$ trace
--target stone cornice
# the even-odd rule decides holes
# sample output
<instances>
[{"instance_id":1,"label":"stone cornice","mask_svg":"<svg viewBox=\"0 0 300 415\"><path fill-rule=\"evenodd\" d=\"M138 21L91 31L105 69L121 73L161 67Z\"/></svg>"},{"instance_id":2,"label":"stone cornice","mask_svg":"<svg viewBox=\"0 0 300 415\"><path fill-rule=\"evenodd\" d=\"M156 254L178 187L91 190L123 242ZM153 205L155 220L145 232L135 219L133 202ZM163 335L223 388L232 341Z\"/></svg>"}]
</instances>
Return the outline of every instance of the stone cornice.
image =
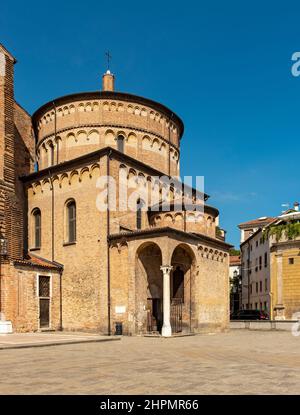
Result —
<instances>
[{"instance_id":1,"label":"stone cornice","mask_svg":"<svg viewBox=\"0 0 300 415\"><path fill-rule=\"evenodd\" d=\"M300 240L289 240L287 241L279 242L272 244L271 248L271 252L274 252L278 250L283 250L288 249L299 248L300 250Z\"/></svg>"},{"instance_id":2,"label":"stone cornice","mask_svg":"<svg viewBox=\"0 0 300 415\"><path fill-rule=\"evenodd\" d=\"M142 238L147 238L161 236L176 236L192 241L190 240L200 243L208 244L211 246L228 251L233 246L231 245L213 238L207 236L203 234L198 234L185 232L175 228L165 227L160 228L152 228L138 231L128 232L121 232L117 234L111 234L108 238L109 241L122 240Z\"/></svg>"},{"instance_id":3,"label":"stone cornice","mask_svg":"<svg viewBox=\"0 0 300 415\"><path fill-rule=\"evenodd\" d=\"M29 183L34 181L39 180L45 177L49 177L49 174L57 174L78 167L83 166L96 160L97 162L102 157L106 155L110 155L110 157L125 163L129 164L133 167L137 167L148 174L152 176L167 176L162 172L157 170L148 165L143 163L138 160L116 150L110 147L106 147L96 151L68 161L55 165L49 167L40 171L33 173L29 175L20 177L20 180L25 183ZM210 197L206 194L204 194L204 200L206 200Z\"/></svg>"}]
</instances>

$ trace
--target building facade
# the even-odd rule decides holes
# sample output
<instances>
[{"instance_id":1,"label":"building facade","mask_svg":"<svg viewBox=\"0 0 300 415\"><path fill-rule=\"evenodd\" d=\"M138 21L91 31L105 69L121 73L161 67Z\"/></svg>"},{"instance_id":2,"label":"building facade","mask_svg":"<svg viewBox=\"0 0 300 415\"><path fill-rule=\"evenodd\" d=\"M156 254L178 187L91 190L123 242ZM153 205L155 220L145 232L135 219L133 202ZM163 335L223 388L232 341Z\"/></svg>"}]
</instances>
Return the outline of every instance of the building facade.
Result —
<instances>
[{"instance_id":1,"label":"building facade","mask_svg":"<svg viewBox=\"0 0 300 415\"><path fill-rule=\"evenodd\" d=\"M242 309L253 309L266 311L270 315L272 305L271 302L270 275L270 251L269 240L263 238L263 232L260 228L241 244L242 279Z\"/></svg>"},{"instance_id":2,"label":"building facade","mask_svg":"<svg viewBox=\"0 0 300 415\"><path fill-rule=\"evenodd\" d=\"M241 223L238 226L240 230L240 242L241 244L254 234L256 232L269 224L273 222L274 218L270 217L260 217L260 218Z\"/></svg>"},{"instance_id":3,"label":"building facade","mask_svg":"<svg viewBox=\"0 0 300 415\"><path fill-rule=\"evenodd\" d=\"M271 262L271 287L273 303L273 310L272 315L276 320L285 319L289 320L294 319L299 319L300 315L300 220L299 203L295 203L294 208L289 210L283 214L279 216L272 229L269 230L268 235L271 246L270 250Z\"/></svg>"},{"instance_id":4,"label":"building facade","mask_svg":"<svg viewBox=\"0 0 300 415\"><path fill-rule=\"evenodd\" d=\"M291 319L300 317L300 214L298 208L298 204L296 202L294 209L290 209L271 221L264 227L259 229L241 244L242 272L242 307L245 309L258 309L267 311L271 319Z\"/></svg>"},{"instance_id":5,"label":"building facade","mask_svg":"<svg viewBox=\"0 0 300 415\"><path fill-rule=\"evenodd\" d=\"M8 250L1 255L1 309L16 331L31 331L43 329L90 330L113 335L116 325L122 325L123 333L131 335L153 332L168 336L173 333L223 330L227 328L229 319L229 288L228 284L229 248L219 227L219 211L207 203L208 195L202 193L202 213L188 206L197 203L197 190L190 188L188 195L179 191L175 177L180 175L180 147L184 128L181 119L165 106L146 98L114 91L114 75L107 71L103 78L103 91L79 93L58 98L42 106L31 117L14 102L13 90L8 91L6 83L13 85L13 58L2 46L1 53L9 63L2 81L1 94L7 99L2 106L12 105L18 109L12 112L11 130L3 133L4 139L10 140L13 153L8 163L4 153L3 159L14 175L11 186L11 194L15 204L7 207L8 215L15 214L14 218L3 217L2 233L3 245ZM25 120L26 131L19 133L24 149L16 151L17 131L13 127L20 117L19 111ZM123 181L132 185L126 190L126 206L119 207L123 202ZM9 174L3 175L3 186L8 184ZM6 227L14 222L15 235ZM16 157L23 157L22 162L16 164ZM182 208L178 210L178 200L183 201ZM161 177L169 179L168 186ZM136 209L127 209L131 203ZM134 187L139 183L139 193ZM39 169L33 169L35 161Z\"/></svg>"}]
</instances>

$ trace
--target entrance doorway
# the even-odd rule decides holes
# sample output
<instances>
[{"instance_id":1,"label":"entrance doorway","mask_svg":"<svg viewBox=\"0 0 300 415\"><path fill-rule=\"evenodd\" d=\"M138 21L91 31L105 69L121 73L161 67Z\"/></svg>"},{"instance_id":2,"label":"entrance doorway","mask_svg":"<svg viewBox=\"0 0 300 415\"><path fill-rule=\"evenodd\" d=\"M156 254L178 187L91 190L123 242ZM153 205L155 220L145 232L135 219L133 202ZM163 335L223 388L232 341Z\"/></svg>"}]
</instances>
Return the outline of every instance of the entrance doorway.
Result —
<instances>
[{"instance_id":1,"label":"entrance doorway","mask_svg":"<svg viewBox=\"0 0 300 415\"><path fill-rule=\"evenodd\" d=\"M50 326L50 276L39 276L39 324L40 328L49 328Z\"/></svg>"},{"instance_id":2,"label":"entrance doorway","mask_svg":"<svg viewBox=\"0 0 300 415\"><path fill-rule=\"evenodd\" d=\"M193 308L195 303L194 298L195 293L193 290L194 285L193 282L195 258L194 254L190 247L185 244L181 244L177 246L172 255L171 264L173 267L171 274L171 320L172 332L178 333L183 332L187 333L193 331L193 316L194 310Z\"/></svg>"},{"instance_id":3,"label":"entrance doorway","mask_svg":"<svg viewBox=\"0 0 300 415\"><path fill-rule=\"evenodd\" d=\"M136 263L135 296L136 294L136 330L138 334L151 333L156 333L161 331L163 320L162 312L163 284L162 273L160 269L162 262L162 257L160 248L154 243L146 242L137 250Z\"/></svg>"},{"instance_id":4,"label":"entrance doorway","mask_svg":"<svg viewBox=\"0 0 300 415\"><path fill-rule=\"evenodd\" d=\"M155 332L160 332L162 327L162 306L161 299L159 298L148 298L147 301L147 331L148 333Z\"/></svg>"}]
</instances>

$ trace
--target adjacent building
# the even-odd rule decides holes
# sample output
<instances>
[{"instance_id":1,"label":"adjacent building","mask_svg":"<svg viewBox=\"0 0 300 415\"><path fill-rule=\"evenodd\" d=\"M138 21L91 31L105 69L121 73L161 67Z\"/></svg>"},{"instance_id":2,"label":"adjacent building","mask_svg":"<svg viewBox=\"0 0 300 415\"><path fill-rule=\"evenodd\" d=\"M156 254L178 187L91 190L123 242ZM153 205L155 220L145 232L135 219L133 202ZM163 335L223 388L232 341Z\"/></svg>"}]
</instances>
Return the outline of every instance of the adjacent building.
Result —
<instances>
[{"instance_id":1,"label":"adjacent building","mask_svg":"<svg viewBox=\"0 0 300 415\"><path fill-rule=\"evenodd\" d=\"M276 218L268 218L268 223L250 233L247 239L242 242L241 247L242 273L242 309L258 309L267 311L271 319L292 319L295 314L300 312L300 216L298 203L294 203L294 208L288 210ZM258 220L247 223L256 222L257 227Z\"/></svg>"},{"instance_id":2,"label":"adjacent building","mask_svg":"<svg viewBox=\"0 0 300 415\"><path fill-rule=\"evenodd\" d=\"M270 273L270 244L269 239L263 239L263 228L259 228L246 239L240 246L241 252L242 282L242 309L254 309L263 310L270 314L271 306Z\"/></svg>"},{"instance_id":3,"label":"adjacent building","mask_svg":"<svg viewBox=\"0 0 300 415\"><path fill-rule=\"evenodd\" d=\"M242 223L238 225L238 226L241 232L240 233L241 237L240 238L240 242L241 244L245 241L256 232L260 229L266 226L274 220L274 218L270 217L262 217Z\"/></svg>"},{"instance_id":4,"label":"adjacent building","mask_svg":"<svg viewBox=\"0 0 300 415\"><path fill-rule=\"evenodd\" d=\"M279 216L277 221L267 234L270 241L270 258L271 268L270 273L272 300L272 311L271 316L276 319L300 319L300 219L299 204L295 202L294 209L289 210L283 214Z\"/></svg>"}]
</instances>

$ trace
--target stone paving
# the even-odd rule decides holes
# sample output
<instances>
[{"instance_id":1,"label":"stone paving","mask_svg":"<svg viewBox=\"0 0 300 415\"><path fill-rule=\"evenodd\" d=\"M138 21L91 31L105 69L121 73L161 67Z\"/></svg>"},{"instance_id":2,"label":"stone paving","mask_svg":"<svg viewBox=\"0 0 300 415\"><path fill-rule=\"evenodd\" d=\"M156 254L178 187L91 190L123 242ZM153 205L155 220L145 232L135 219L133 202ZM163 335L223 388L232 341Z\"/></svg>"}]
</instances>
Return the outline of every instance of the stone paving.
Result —
<instances>
[{"instance_id":1,"label":"stone paving","mask_svg":"<svg viewBox=\"0 0 300 415\"><path fill-rule=\"evenodd\" d=\"M300 337L293 337L289 332L259 332L243 330L236 330L226 333L164 339L163 338L125 337L116 342L79 344L27 349L0 350L0 394L300 394Z\"/></svg>"}]
</instances>

